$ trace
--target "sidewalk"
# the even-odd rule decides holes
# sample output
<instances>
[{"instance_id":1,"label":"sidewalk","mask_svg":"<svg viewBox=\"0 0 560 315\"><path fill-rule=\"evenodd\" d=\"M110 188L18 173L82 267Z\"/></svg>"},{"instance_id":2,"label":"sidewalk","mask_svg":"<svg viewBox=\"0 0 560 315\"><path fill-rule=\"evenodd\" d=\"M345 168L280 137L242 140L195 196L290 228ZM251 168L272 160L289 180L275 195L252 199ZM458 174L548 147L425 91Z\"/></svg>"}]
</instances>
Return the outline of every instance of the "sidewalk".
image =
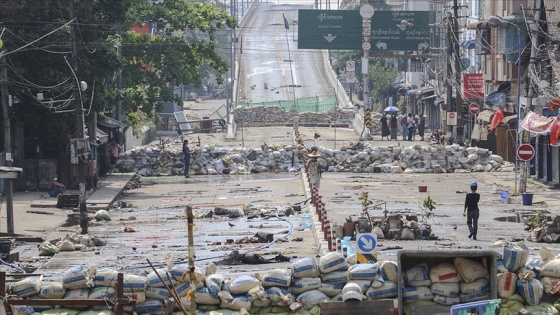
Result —
<instances>
[{"instance_id":1,"label":"sidewalk","mask_svg":"<svg viewBox=\"0 0 560 315\"><path fill-rule=\"evenodd\" d=\"M19 191L14 193L13 200L13 212L14 234L7 235L6 197L2 197L0 207L0 235L4 237L13 237L17 239L41 239L45 240L66 235L70 231L61 227L71 214L78 211L77 209L62 209L56 208L57 198L50 198L47 193L42 191ZM109 208L121 194L124 189L127 182L132 178L133 174L112 174L100 179L98 187L93 193L89 192L86 194L88 211L93 211ZM69 194L80 194L77 190L66 191Z\"/></svg>"}]
</instances>

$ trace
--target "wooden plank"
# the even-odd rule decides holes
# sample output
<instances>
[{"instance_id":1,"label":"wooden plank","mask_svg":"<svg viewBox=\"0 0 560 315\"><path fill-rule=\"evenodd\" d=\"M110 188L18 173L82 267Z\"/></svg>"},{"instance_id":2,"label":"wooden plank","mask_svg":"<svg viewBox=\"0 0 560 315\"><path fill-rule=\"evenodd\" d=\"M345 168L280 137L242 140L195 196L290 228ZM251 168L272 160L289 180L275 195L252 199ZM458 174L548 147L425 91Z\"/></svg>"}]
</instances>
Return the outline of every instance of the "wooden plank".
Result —
<instances>
[{"instance_id":1,"label":"wooden plank","mask_svg":"<svg viewBox=\"0 0 560 315\"><path fill-rule=\"evenodd\" d=\"M383 300L367 301L358 301L336 302L326 302L321 304L321 315L329 315L352 314L365 314L388 315L394 315L394 303L392 299L381 299ZM373 309L376 312L372 312Z\"/></svg>"},{"instance_id":2,"label":"wooden plank","mask_svg":"<svg viewBox=\"0 0 560 315\"><path fill-rule=\"evenodd\" d=\"M62 194L58 196L57 204L56 207L59 208L73 208L78 207L79 203L79 195L63 194Z\"/></svg>"}]
</instances>

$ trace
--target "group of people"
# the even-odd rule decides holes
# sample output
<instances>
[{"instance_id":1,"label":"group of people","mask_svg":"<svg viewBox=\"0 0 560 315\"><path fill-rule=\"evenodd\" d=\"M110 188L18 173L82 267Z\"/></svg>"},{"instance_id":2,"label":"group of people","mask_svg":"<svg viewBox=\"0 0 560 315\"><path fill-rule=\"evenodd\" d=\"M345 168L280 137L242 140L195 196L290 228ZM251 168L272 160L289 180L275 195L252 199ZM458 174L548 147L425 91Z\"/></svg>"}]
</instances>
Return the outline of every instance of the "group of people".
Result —
<instances>
[{"instance_id":1,"label":"group of people","mask_svg":"<svg viewBox=\"0 0 560 315\"><path fill-rule=\"evenodd\" d=\"M388 115L384 115L380 118L381 128L381 140L383 140L386 136L387 140L397 140L398 126L400 124L402 131L402 140L406 140L411 141L415 140L416 133L420 136L420 140L424 140L426 117L423 113L418 116L410 113L406 115L398 116L394 113Z\"/></svg>"}]
</instances>

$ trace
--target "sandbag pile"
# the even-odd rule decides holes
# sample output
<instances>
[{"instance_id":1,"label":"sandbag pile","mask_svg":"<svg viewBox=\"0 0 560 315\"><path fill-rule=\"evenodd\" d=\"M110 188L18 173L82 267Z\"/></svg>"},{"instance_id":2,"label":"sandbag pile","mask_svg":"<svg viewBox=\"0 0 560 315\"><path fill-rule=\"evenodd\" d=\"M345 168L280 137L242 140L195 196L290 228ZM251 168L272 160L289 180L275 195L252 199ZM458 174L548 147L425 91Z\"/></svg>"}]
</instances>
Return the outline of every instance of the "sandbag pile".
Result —
<instances>
[{"instance_id":1,"label":"sandbag pile","mask_svg":"<svg viewBox=\"0 0 560 315\"><path fill-rule=\"evenodd\" d=\"M420 146L401 147L396 145L374 147L360 142L341 147L337 150L319 147L321 167L325 170L339 172L370 173L374 172L393 173L436 173L513 171L514 165L488 150L475 147L462 147L456 144L452 145ZM297 171L303 167L303 157L308 153L306 148L300 145L287 145L282 147L249 149L245 148L235 149L224 148L207 145L200 150L200 155L192 162L191 171L197 174L244 174L276 171L287 172ZM115 165L120 172L136 172L142 176L180 175L183 171L183 155L180 149L166 149L143 147L137 147L120 155Z\"/></svg>"},{"instance_id":2,"label":"sandbag pile","mask_svg":"<svg viewBox=\"0 0 560 315\"><path fill-rule=\"evenodd\" d=\"M304 112L298 113L294 111L287 111L280 106L266 105L268 106L250 106L237 108L233 113L235 122L239 125L248 126L261 126L280 125L291 124L297 115L300 125L310 125L314 126L317 124L333 124L333 123L350 125L356 113L356 109L347 109L335 108L327 112Z\"/></svg>"}]
</instances>

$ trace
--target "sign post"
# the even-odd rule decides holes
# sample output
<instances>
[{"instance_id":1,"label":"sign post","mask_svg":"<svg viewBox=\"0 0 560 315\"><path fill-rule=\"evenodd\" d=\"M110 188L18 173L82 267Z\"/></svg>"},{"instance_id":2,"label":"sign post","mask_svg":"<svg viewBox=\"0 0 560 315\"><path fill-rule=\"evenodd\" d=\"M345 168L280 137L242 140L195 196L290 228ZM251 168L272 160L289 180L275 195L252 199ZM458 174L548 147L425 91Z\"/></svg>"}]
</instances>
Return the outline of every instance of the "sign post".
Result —
<instances>
[{"instance_id":1,"label":"sign post","mask_svg":"<svg viewBox=\"0 0 560 315\"><path fill-rule=\"evenodd\" d=\"M377 242L377 235L374 233L357 233L356 238L356 251L358 263L372 263L377 262L378 257L376 248Z\"/></svg>"},{"instance_id":2,"label":"sign post","mask_svg":"<svg viewBox=\"0 0 560 315\"><path fill-rule=\"evenodd\" d=\"M469 106L469 110L470 114L475 115L479 113L479 105L476 103L471 103Z\"/></svg>"}]
</instances>

